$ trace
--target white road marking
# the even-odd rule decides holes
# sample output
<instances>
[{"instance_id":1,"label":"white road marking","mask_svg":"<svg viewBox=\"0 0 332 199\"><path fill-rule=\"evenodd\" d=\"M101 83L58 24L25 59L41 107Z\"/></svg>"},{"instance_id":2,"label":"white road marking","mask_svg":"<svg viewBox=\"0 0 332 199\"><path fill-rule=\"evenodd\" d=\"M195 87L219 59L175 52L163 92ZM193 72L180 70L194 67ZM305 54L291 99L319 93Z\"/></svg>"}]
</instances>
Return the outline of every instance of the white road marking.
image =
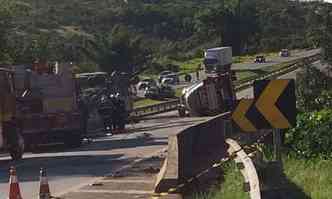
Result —
<instances>
[{"instance_id":1,"label":"white road marking","mask_svg":"<svg viewBox=\"0 0 332 199\"><path fill-rule=\"evenodd\" d=\"M149 191L133 190L77 190L72 192L77 193L102 193L119 194L143 194L141 195L146 194L152 194L155 192L153 191Z\"/></svg>"},{"instance_id":2,"label":"white road marking","mask_svg":"<svg viewBox=\"0 0 332 199\"><path fill-rule=\"evenodd\" d=\"M112 179L108 180L104 179L100 181L97 182L102 183L152 183L155 181L151 180L140 180L134 179L130 180L120 179Z\"/></svg>"}]
</instances>

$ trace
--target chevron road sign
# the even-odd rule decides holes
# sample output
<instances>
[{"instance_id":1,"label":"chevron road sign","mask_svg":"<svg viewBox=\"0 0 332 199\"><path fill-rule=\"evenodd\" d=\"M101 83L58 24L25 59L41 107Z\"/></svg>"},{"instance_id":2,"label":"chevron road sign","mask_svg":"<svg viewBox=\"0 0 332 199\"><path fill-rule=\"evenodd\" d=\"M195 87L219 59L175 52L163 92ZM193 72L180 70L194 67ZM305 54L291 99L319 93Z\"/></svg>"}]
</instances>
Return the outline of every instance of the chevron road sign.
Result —
<instances>
[{"instance_id":1,"label":"chevron road sign","mask_svg":"<svg viewBox=\"0 0 332 199\"><path fill-rule=\"evenodd\" d=\"M253 99L243 99L239 101L232 115L232 118L235 123L236 123L238 127L244 131L250 132L254 132L257 131L257 130L254 124L247 118L246 114L252 105L253 105L254 101Z\"/></svg>"},{"instance_id":2,"label":"chevron road sign","mask_svg":"<svg viewBox=\"0 0 332 199\"><path fill-rule=\"evenodd\" d=\"M254 82L254 95L255 99L241 99L232 114L232 119L235 124L243 131L248 132L254 132L260 129L284 129L289 128L295 125L296 121L296 108L295 85L295 81L286 79L279 79L275 80L262 80Z\"/></svg>"}]
</instances>

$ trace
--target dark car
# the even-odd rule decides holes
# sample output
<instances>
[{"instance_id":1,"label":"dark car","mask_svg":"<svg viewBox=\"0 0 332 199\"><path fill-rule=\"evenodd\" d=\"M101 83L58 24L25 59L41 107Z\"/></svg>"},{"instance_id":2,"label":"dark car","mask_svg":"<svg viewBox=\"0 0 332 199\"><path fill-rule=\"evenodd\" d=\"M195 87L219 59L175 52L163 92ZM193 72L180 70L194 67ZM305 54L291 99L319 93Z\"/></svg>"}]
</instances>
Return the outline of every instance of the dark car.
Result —
<instances>
[{"instance_id":1,"label":"dark car","mask_svg":"<svg viewBox=\"0 0 332 199\"><path fill-rule=\"evenodd\" d=\"M152 86L156 86L157 84L155 80L151 79L145 79L141 81L137 84L137 89L140 90L144 90L148 87Z\"/></svg>"},{"instance_id":2,"label":"dark car","mask_svg":"<svg viewBox=\"0 0 332 199\"><path fill-rule=\"evenodd\" d=\"M265 63L266 61L265 57L261 55L260 56L256 56L255 60L253 61L256 63Z\"/></svg>"},{"instance_id":3,"label":"dark car","mask_svg":"<svg viewBox=\"0 0 332 199\"><path fill-rule=\"evenodd\" d=\"M159 89L160 93L160 97L163 98L174 98L175 96L175 91L171 86L165 85L161 85L161 87Z\"/></svg>"},{"instance_id":4,"label":"dark car","mask_svg":"<svg viewBox=\"0 0 332 199\"><path fill-rule=\"evenodd\" d=\"M156 86L150 86L152 87L147 87L145 90L144 95L146 98L155 99L161 98L160 97L160 91L158 87Z\"/></svg>"},{"instance_id":5,"label":"dark car","mask_svg":"<svg viewBox=\"0 0 332 199\"><path fill-rule=\"evenodd\" d=\"M282 57L289 57L290 55L290 53L288 49L283 49L279 52L279 56Z\"/></svg>"},{"instance_id":6,"label":"dark car","mask_svg":"<svg viewBox=\"0 0 332 199\"><path fill-rule=\"evenodd\" d=\"M175 91L171 86L165 85L161 85L160 87L154 86L150 87L146 89L144 94L146 98L155 99L171 98L175 97Z\"/></svg>"},{"instance_id":7,"label":"dark car","mask_svg":"<svg viewBox=\"0 0 332 199\"><path fill-rule=\"evenodd\" d=\"M179 79L178 75L173 73L174 74L171 74L163 76L163 77L160 82L162 84L168 84L175 85L179 83Z\"/></svg>"},{"instance_id":8,"label":"dark car","mask_svg":"<svg viewBox=\"0 0 332 199\"><path fill-rule=\"evenodd\" d=\"M171 71L164 71L160 73L158 79L158 80L160 84L161 82L164 78L173 78L178 79L178 75L175 73Z\"/></svg>"}]
</instances>

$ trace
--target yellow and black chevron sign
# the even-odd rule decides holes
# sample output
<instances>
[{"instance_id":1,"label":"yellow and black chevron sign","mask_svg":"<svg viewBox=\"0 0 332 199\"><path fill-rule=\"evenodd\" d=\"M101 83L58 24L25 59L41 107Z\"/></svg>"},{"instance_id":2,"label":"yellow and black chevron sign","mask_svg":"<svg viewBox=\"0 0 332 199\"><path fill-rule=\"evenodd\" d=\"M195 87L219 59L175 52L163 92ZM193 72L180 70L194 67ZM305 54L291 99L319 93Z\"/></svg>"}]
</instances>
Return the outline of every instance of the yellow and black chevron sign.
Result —
<instances>
[{"instance_id":1,"label":"yellow and black chevron sign","mask_svg":"<svg viewBox=\"0 0 332 199\"><path fill-rule=\"evenodd\" d=\"M254 95L255 99L243 99L239 101L235 109L232 114L232 118L234 123L242 130L246 132L254 132L260 129L284 129L289 128L295 125L296 121L296 107L295 84L295 80L285 79L278 79L276 80L260 80L254 82Z\"/></svg>"}]
</instances>

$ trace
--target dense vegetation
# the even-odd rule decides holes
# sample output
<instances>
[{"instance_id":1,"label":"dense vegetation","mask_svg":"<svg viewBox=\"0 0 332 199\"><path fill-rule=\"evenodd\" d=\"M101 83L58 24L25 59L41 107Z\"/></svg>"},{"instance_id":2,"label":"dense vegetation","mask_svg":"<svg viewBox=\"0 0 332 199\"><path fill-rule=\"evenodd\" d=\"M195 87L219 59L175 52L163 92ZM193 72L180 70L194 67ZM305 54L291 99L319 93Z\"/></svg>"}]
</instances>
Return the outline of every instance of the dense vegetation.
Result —
<instances>
[{"instance_id":1,"label":"dense vegetation","mask_svg":"<svg viewBox=\"0 0 332 199\"><path fill-rule=\"evenodd\" d=\"M102 70L109 71L120 68L127 71L129 66L131 71L139 72L147 67L161 70L173 60L185 60L200 56L203 48L221 45L232 45L235 54L240 54L272 50L278 50L282 48L293 48L316 47L321 44L325 46L327 50L331 50L331 28L331 15L327 14L329 10L322 2L309 3L297 1L279 0L177 0L170 1L162 0L104 0L100 1L80 0L67 1L63 0L0 0L0 40L1 44L0 57L0 63L29 63L36 58L41 59L70 61L78 64L83 71L95 70L97 64Z\"/></svg>"},{"instance_id":2,"label":"dense vegetation","mask_svg":"<svg viewBox=\"0 0 332 199\"><path fill-rule=\"evenodd\" d=\"M298 115L296 127L290 130L287 134L286 141L288 146L292 153L305 158L314 158L318 157L323 158L332 158L332 139L330 135L332 120L332 91L331 87L332 83L332 78L328 76L329 72L323 72L313 67L308 66L306 70L305 70L297 76L297 101L299 113Z\"/></svg>"}]
</instances>

